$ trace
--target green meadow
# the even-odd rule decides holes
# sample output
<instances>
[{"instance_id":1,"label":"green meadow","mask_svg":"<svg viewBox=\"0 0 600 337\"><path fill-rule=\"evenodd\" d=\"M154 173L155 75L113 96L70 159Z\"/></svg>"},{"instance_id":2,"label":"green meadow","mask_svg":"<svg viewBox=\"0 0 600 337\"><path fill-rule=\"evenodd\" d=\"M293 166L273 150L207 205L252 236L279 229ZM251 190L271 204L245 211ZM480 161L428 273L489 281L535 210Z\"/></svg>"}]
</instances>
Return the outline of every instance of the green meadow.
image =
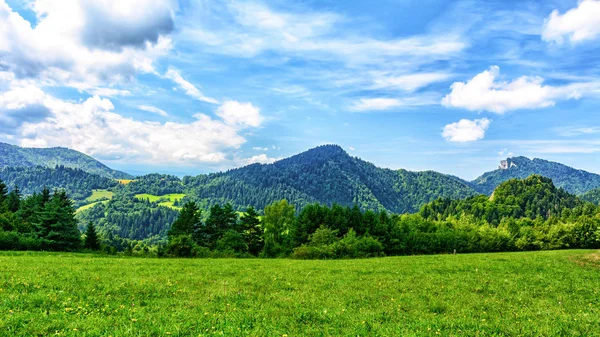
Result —
<instances>
[{"instance_id":1,"label":"green meadow","mask_svg":"<svg viewBox=\"0 0 600 337\"><path fill-rule=\"evenodd\" d=\"M86 199L86 201L91 202L95 202L99 200L108 199L112 199L114 194L113 192L104 189L100 190L97 189L92 191L92 195Z\"/></svg>"},{"instance_id":2,"label":"green meadow","mask_svg":"<svg viewBox=\"0 0 600 337\"><path fill-rule=\"evenodd\" d=\"M565 251L392 257L356 260L304 261L285 259L160 259L60 253L0 252L0 336L207 336L212 335L249 336L600 336L600 254L586 249Z\"/></svg>"},{"instance_id":3,"label":"green meadow","mask_svg":"<svg viewBox=\"0 0 600 337\"><path fill-rule=\"evenodd\" d=\"M159 202L159 205L176 209L182 208L174 205L175 200L180 200L187 195L186 194L172 193L173 194L168 194L160 196L149 194L136 194L135 197L140 200L148 200L151 202Z\"/></svg>"}]
</instances>

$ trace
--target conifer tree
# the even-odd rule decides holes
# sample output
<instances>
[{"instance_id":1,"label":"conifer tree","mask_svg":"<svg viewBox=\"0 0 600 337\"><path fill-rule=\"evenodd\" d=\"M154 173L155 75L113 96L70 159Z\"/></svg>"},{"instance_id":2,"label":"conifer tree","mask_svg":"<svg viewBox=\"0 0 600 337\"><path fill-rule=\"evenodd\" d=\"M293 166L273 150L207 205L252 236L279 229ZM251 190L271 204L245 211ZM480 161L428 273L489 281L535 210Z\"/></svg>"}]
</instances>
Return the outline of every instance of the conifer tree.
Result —
<instances>
[{"instance_id":1,"label":"conifer tree","mask_svg":"<svg viewBox=\"0 0 600 337\"><path fill-rule=\"evenodd\" d=\"M7 207L9 211L14 213L18 211L20 206L21 198L21 194L19 189L16 185L15 187L8 195L6 199Z\"/></svg>"},{"instance_id":2,"label":"conifer tree","mask_svg":"<svg viewBox=\"0 0 600 337\"><path fill-rule=\"evenodd\" d=\"M262 236L263 232L260 226L260 222L259 215L254 208L255 207L249 206L246 210L245 214L240 217L240 228L242 229L242 233L248 247L248 252L253 255L257 256L263 249L264 243Z\"/></svg>"},{"instance_id":3,"label":"conifer tree","mask_svg":"<svg viewBox=\"0 0 600 337\"><path fill-rule=\"evenodd\" d=\"M177 236L184 235L191 235L194 233L194 229L200 224L201 220L200 221L201 212L198 207L195 203L190 201L185 204L181 210L179 216L172 225L170 230L168 232L169 239Z\"/></svg>"},{"instance_id":4,"label":"conifer tree","mask_svg":"<svg viewBox=\"0 0 600 337\"><path fill-rule=\"evenodd\" d=\"M77 226L77 221L75 218L75 213L72 202L64 191L57 191L52 196L50 200L45 206L44 211L41 215L40 231L41 237L45 239L50 249L55 250L62 250L71 251L80 248L81 244L81 234Z\"/></svg>"},{"instance_id":5,"label":"conifer tree","mask_svg":"<svg viewBox=\"0 0 600 337\"><path fill-rule=\"evenodd\" d=\"M84 246L86 249L95 250L99 250L100 248L100 241L94 225L92 222L89 222L86 231L86 236Z\"/></svg>"}]
</instances>

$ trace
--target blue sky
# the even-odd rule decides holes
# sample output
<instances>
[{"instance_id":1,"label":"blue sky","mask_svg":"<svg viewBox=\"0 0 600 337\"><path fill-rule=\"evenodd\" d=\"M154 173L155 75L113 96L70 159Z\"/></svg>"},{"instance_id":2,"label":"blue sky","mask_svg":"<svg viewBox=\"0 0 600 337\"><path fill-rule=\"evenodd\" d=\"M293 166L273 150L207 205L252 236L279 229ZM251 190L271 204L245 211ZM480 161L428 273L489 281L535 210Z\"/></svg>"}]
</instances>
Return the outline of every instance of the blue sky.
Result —
<instances>
[{"instance_id":1,"label":"blue sky","mask_svg":"<svg viewBox=\"0 0 600 337\"><path fill-rule=\"evenodd\" d=\"M90 154L111 166L135 173L159 171L180 174L196 174L222 170L255 162L271 162L325 143L339 144L350 153L383 167L438 171L470 179L496 167L500 159L515 155L544 158L600 174L600 1L270 1L132 0L128 2L107 0L0 0L0 141L35 147L65 146Z\"/></svg>"}]
</instances>

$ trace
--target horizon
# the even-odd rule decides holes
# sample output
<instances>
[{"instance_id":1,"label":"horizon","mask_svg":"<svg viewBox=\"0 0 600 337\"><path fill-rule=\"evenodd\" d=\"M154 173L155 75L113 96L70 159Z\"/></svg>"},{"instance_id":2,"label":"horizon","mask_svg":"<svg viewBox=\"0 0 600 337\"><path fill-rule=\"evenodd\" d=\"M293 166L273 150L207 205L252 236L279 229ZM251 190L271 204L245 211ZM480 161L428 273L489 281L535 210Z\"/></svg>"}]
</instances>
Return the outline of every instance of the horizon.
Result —
<instances>
[{"instance_id":1,"label":"horizon","mask_svg":"<svg viewBox=\"0 0 600 337\"><path fill-rule=\"evenodd\" d=\"M201 173L189 171L189 172L180 171L180 172L164 170L160 171L142 171L138 172L132 171L126 171L116 167L110 166L103 162L91 156L95 160L107 166L111 169L115 169L122 172L135 176L141 176L149 174L165 174L175 176L182 179L185 176L195 176L208 174L225 172L227 170L213 171ZM337 144L323 144L292 155L288 157L281 158L269 163L252 163L228 169L226 170L242 168L246 166L255 164L266 165L274 164L280 161L285 160L298 155L315 150L320 147L338 147L348 156L364 161L364 159L358 156L354 156L341 146ZM489 169L482 168L483 171L481 172L475 177L471 179L465 178L460 176L428 169L418 171L401 168L395 169L380 166L375 163L367 162L373 164L378 168L396 170L402 170L402 169L413 172L422 172L431 171L454 176L467 182L472 182L484 175L484 174L498 170L499 166L494 169ZM537 160L541 160L567 166L580 171L581 169L557 162L550 161L543 158L521 156L519 155L512 155L514 156L504 158L497 162L518 158L524 158L531 161ZM32 147L28 149L52 149L50 148L40 148ZM52 147L55 148L73 150L65 147ZM585 171L591 173L598 174L598 173L590 171Z\"/></svg>"},{"instance_id":2,"label":"horizon","mask_svg":"<svg viewBox=\"0 0 600 337\"><path fill-rule=\"evenodd\" d=\"M600 0L538 1L431 1L425 8L421 2L384 0L371 5L358 1L334 2L307 1L297 5L282 1L133 0L128 2L73 0L0 0L0 17L7 18L0 28L0 141L24 147L66 147L89 155L110 167L130 173L206 174L257 163L272 163L324 144L338 144L349 154L383 168L441 172L469 181L496 168L500 160L517 156L544 159L600 175L600 57L600 10Z\"/></svg>"}]
</instances>

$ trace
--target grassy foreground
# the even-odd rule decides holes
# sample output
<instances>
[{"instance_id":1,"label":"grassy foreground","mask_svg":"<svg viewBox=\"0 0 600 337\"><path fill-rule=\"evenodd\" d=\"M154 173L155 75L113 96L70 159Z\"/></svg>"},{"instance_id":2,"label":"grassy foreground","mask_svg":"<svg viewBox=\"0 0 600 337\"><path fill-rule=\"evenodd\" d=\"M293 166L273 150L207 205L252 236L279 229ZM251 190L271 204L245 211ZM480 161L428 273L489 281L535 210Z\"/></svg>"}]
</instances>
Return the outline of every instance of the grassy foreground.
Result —
<instances>
[{"instance_id":1,"label":"grassy foreground","mask_svg":"<svg viewBox=\"0 0 600 337\"><path fill-rule=\"evenodd\" d=\"M600 255L591 251L565 251L399 257L357 260L321 261L218 259L208 260L121 258L79 254L26 253L0 252L0 336L60 335L75 336L194 336L202 335L259 336L588 336L600 336Z\"/></svg>"}]
</instances>

